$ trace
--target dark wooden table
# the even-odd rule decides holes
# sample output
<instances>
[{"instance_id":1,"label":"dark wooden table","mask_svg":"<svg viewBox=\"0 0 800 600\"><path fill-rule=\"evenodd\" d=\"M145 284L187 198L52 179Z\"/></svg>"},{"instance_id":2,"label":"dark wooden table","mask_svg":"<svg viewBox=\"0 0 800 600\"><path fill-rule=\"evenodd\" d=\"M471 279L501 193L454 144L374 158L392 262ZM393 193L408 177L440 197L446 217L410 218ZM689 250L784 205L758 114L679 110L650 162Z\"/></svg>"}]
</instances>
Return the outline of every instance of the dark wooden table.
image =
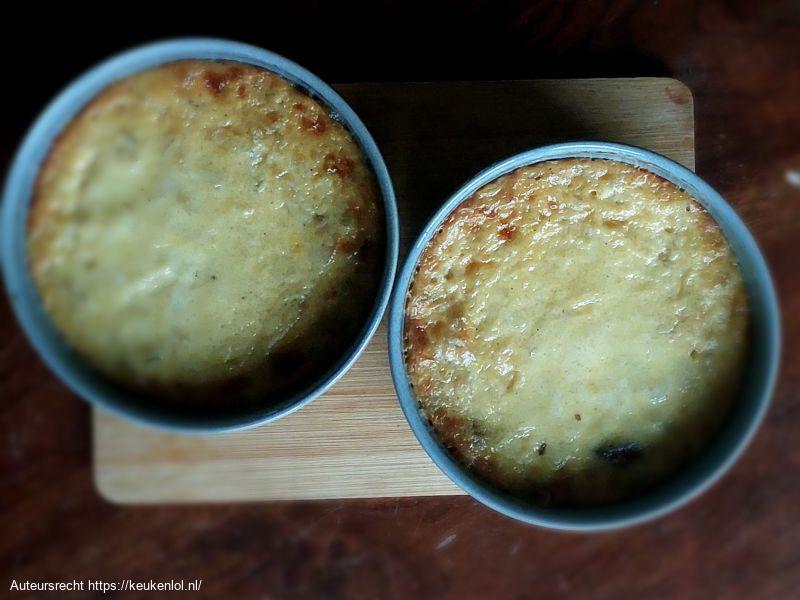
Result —
<instances>
[{"instance_id":1,"label":"dark wooden table","mask_svg":"<svg viewBox=\"0 0 800 600\"><path fill-rule=\"evenodd\" d=\"M41 7L6 24L28 43L5 46L0 109L0 163L4 168L23 132L49 97L76 74L109 53L146 40L175 35L218 35L254 43L291 57L329 81L389 81L601 76L669 75L685 81L694 92L697 130L697 171L728 198L754 232L772 266L782 304L785 339L781 380L765 425L743 459L713 490L672 516L633 529L601 535L558 534L524 526L489 511L468 498L454 498L135 508L112 506L98 498L91 480L89 410L45 369L22 335L3 299L0 314L0 595L14 578L42 581L203 579L203 591L211 595L286 597L402 597L442 595L452 597L588 596L593 597L797 597L800 586L800 180L800 2L644 1L437 4L374 2L362 9L306 0L291 8L227 6L204 20L164 19L155 10L137 6L136 17L114 8L112 17L59 15ZM48 49L39 56L25 54L39 42Z\"/></svg>"}]
</instances>

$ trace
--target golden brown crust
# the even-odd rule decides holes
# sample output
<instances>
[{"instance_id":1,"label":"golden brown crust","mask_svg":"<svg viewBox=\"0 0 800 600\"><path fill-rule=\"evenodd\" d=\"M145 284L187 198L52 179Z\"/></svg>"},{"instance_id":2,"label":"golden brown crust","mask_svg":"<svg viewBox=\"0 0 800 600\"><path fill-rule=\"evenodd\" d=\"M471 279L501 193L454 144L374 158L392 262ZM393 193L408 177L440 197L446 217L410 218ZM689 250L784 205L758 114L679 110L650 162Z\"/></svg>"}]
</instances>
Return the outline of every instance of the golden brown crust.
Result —
<instances>
[{"instance_id":1,"label":"golden brown crust","mask_svg":"<svg viewBox=\"0 0 800 600\"><path fill-rule=\"evenodd\" d=\"M67 341L107 376L147 392L178 397L275 396L307 383L339 357L355 335L372 306L382 264L382 220L377 187L371 169L351 135L317 102L274 73L242 63L188 60L165 64L114 83L92 100L56 140L40 170L29 214L29 264L46 308Z\"/></svg>"},{"instance_id":2,"label":"golden brown crust","mask_svg":"<svg viewBox=\"0 0 800 600\"><path fill-rule=\"evenodd\" d=\"M566 158L522 168L485 186L452 212L421 255L406 304L405 337L406 367L416 395L441 440L457 458L496 486L550 505L597 504L629 496L663 479L703 449L723 421L736 394L747 343L747 302L741 275L717 223L688 194L653 173L613 161Z\"/></svg>"}]
</instances>

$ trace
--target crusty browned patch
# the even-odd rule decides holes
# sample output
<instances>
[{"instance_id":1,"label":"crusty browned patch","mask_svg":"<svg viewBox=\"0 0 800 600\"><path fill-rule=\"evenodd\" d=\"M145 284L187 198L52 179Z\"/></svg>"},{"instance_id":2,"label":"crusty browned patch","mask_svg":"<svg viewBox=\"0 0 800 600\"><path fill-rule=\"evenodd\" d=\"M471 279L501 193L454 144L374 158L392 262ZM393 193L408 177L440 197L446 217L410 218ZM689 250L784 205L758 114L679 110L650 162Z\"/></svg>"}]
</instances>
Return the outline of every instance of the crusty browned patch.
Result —
<instances>
[{"instance_id":1,"label":"crusty browned patch","mask_svg":"<svg viewBox=\"0 0 800 600\"><path fill-rule=\"evenodd\" d=\"M355 240L348 238L340 239L336 244L335 249L339 252L350 254L355 253L358 248L358 244Z\"/></svg>"},{"instance_id":2,"label":"crusty browned patch","mask_svg":"<svg viewBox=\"0 0 800 600\"><path fill-rule=\"evenodd\" d=\"M500 238L506 241L512 240L517 232L517 226L510 224L502 224L498 229L498 234Z\"/></svg>"},{"instance_id":3,"label":"crusty browned patch","mask_svg":"<svg viewBox=\"0 0 800 600\"><path fill-rule=\"evenodd\" d=\"M492 268L492 261L483 261L472 258L468 263L465 268L465 275L471 278L476 276L480 273Z\"/></svg>"},{"instance_id":4,"label":"crusty browned patch","mask_svg":"<svg viewBox=\"0 0 800 600\"><path fill-rule=\"evenodd\" d=\"M495 218L497 215L497 211L496 207L489 205L479 205L476 210L488 218Z\"/></svg>"},{"instance_id":5,"label":"crusty browned patch","mask_svg":"<svg viewBox=\"0 0 800 600\"><path fill-rule=\"evenodd\" d=\"M243 76L244 72L242 68L238 66L226 66L224 67L209 69L204 72L202 76L202 80L205 87L214 95L218 95L227 89L230 85L238 80Z\"/></svg>"},{"instance_id":6,"label":"crusty browned patch","mask_svg":"<svg viewBox=\"0 0 800 600\"><path fill-rule=\"evenodd\" d=\"M426 330L421 321L413 321L408 324L406 331L407 351L412 356L429 344L429 337Z\"/></svg>"},{"instance_id":7,"label":"crusty browned patch","mask_svg":"<svg viewBox=\"0 0 800 600\"><path fill-rule=\"evenodd\" d=\"M354 161L345 156L340 154L336 155L329 153L324 157L323 168L328 172L344 178L352 174L355 167Z\"/></svg>"},{"instance_id":8,"label":"crusty browned patch","mask_svg":"<svg viewBox=\"0 0 800 600\"><path fill-rule=\"evenodd\" d=\"M613 229L618 229L624 226L626 222L626 219L607 218L603 220L603 224L606 228Z\"/></svg>"},{"instance_id":9,"label":"crusty browned patch","mask_svg":"<svg viewBox=\"0 0 800 600\"><path fill-rule=\"evenodd\" d=\"M319 113L315 113L310 115L303 114L300 116L299 123L302 129L316 135L322 135L327 129L327 118Z\"/></svg>"}]
</instances>

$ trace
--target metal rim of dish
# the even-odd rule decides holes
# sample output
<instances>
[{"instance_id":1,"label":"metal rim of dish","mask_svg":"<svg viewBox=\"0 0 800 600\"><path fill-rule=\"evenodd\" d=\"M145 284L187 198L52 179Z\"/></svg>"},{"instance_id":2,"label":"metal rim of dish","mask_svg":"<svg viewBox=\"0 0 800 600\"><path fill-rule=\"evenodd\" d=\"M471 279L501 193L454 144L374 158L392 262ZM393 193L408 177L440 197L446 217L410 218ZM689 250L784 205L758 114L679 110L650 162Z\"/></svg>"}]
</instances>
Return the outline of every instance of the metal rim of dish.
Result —
<instances>
[{"instance_id":1,"label":"metal rim of dish","mask_svg":"<svg viewBox=\"0 0 800 600\"><path fill-rule=\"evenodd\" d=\"M19 148L7 176L0 219L0 249L5 285L12 308L28 339L44 362L71 390L91 403L121 417L139 424L182 433L216 433L246 429L270 422L301 408L326 391L352 366L373 336L388 304L398 261L399 221L392 182L381 153L364 124L349 106L333 89L307 70L282 56L254 46L222 39L188 38L151 43L119 54L102 62L69 84L43 111L29 130ZM55 138L89 101L114 81L152 67L182 59L230 60L258 66L282 76L326 106L334 117L346 127L360 147L371 166L379 188L385 216L386 255L381 284L372 311L353 345L338 363L308 388L274 405L253 408L242 414L208 415L163 410L142 402L142 397L123 390L97 376L60 338L42 307L27 267L26 228L28 208L39 167Z\"/></svg>"},{"instance_id":2,"label":"metal rim of dish","mask_svg":"<svg viewBox=\"0 0 800 600\"><path fill-rule=\"evenodd\" d=\"M764 417L775 386L780 356L780 316L774 285L767 265L752 235L730 205L712 188L693 172L670 159L642 148L609 142L579 141L540 147L509 157L479 173L451 196L428 222L417 238L399 272L389 309L389 354L392 377L401 407L417 439L436 465L461 489L483 504L505 515L527 523L550 529L591 532L615 529L641 523L659 517L684 505L704 492L727 472L751 441ZM407 293L421 254L434 234L452 211L484 185L520 167L560 158L588 158L616 160L646 169L676 184L703 205L720 226L738 261L745 283L751 308L751 330L750 355L740 398L726 424L703 454L674 477L640 496L610 505L582 508L545 508L536 506L496 489L476 476L456 460L441 443L421 410L407 377L404 356L404 316Z\"/></svg>"}]
</instances>

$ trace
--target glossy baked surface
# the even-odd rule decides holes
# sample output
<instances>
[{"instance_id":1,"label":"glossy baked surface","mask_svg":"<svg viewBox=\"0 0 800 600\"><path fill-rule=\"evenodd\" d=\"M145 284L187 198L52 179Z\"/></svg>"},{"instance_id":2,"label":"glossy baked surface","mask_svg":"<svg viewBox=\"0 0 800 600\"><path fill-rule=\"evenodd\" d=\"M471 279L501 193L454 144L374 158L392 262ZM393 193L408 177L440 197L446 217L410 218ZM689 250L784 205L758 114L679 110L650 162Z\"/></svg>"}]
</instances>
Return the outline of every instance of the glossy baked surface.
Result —
<instances>
[{"instance_id":1,"label":"glossy baked surface","mask_svg":"<svg viewBox=\"0 0 800 600\"><path fill-rule=\"evenodd\" d=\"M382 260L382 219L372 174L352 137L322 106L278 76L256 67L230 62L180 61L134 75L106 89L75 119L54 146L40 173L29 225L30 267L47 311L68 342L104 374L123 383L158 394L189 399L277 396L315 376L346 349L372 306Z\"/></svg>"},{"instance_id":2,"label":"glossy baked surface","mask_svg":"<svg viewBox=\"0 0 800 600\"><path fill-rule=\"evenodd\" d=\"M718 429L736 396L746 344L747 306L742 278L719 227L689 195L659 177L625 164L604 160L574 159L541 163L514 172L482 188L450 215L421 256L406 306L406 363L413 388L438 435L459 459L496 485L548 505L581 505L603 503L629 496L666 477L699 452Z\"/></svg>"}]
</instances>

